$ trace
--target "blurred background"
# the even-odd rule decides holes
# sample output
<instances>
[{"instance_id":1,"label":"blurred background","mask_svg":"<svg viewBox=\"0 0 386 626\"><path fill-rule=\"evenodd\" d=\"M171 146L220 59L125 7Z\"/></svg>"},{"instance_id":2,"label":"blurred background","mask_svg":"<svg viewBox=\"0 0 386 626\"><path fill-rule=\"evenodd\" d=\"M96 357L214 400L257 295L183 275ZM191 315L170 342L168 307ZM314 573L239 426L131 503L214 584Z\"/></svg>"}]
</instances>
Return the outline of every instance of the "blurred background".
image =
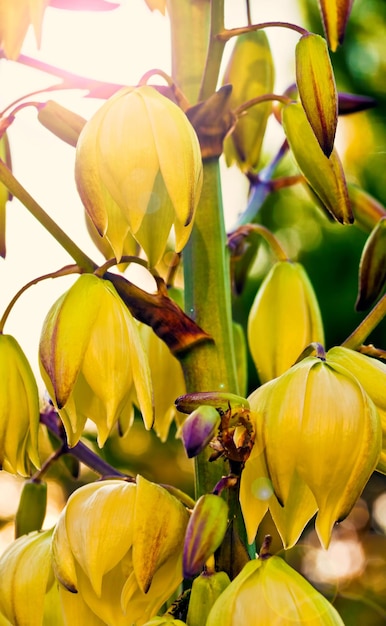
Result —
<instances>
[{"instance_id":1,"label":"blurred background","mask_svg":"<svg viewBox=\"0 0 386 626\"><path fill-rule=\"evenodd\" d=\"M109 11L63 10L48 5L45 16L41 46L38 50L32 31L27 34L21 53L86 77L124 84L136 84L147 70L158 67L170 73L169 21L157 11L151 13L143 0L123 0ZM362 624L378 626L386 622L386 478L375 473L356 508L336 530L329 551L320 549L311 524L299 545L284 555L333 601L348 626ZM327 348L341 343L353 331L366 314L355 312L360 256L368 234L355 226L343 227L331 222L299 185L269 195L257 218L275 232L291 257L304 264L314 286L322 312ZM343 47L331 54L338 90L374 97L376 108L339 119L337 145L348 181L362 187L385 206L386 200L386 3L381 0L355 0ZM14 174L50 215L96 262L104 261L88 236L73 177L74 149L58 140L39 124L33 107L21 110L9 133ZM33 278L69 263L68 256L15 199L7 208L7 257L0 260L0 308L2 312L18 289ZM139 418L125 440L113 435L101 454L119 470L177 486L192 495L192 465L175 436L176 427L172 425L167 447L154 434L145 431ZM63 278L34 286L18 301L7 323L6 332L15 335L30 360L45 398L37 364L37 349L42 322L50 305L72 284L74 278ZM277 20L294 22L323 34L316 0L250 0L253 22ZM54 77L15 61L0 60L0 107L2 111L20 97L58 82ZM49 505L44 528L52 526L71 491L96 476L86 468L62 459L48 474ZM268 29L276 72L275 93L283 92L295 79L294 49L299 36L287 30ZM0 472L0 553L14 537L13 521L23 480ZM224 201L227 227L230 231L247 204L248 182L235 167L228 168L222 163ZM252 300L273 259L262 244L243 293L234 297L234 318L245 328ZM50 97L87 118L99 107L102 101L85 97L85 92L75 90L32 97L43 102ZM264 143L263 162L268 162L279 147L283 137L279 125L271 119ZM226 7L227 27L246 25L245 2L228 0ZM386 348L386 319L367 340L377 346ZM279 166L276 176L292 175L297 171L290 154ZM248 361L248 394L259 384L252 360ZM282 548L268 517L258 535L274 534L276 551ZM42 433L43 458L52 451L52 442ZM96 441L91 429L86 439L92 448ZM144 275L129 276L146 287ZM224 65L232 47L231 42L226 49Z\"/></svg>"}]
</instances>

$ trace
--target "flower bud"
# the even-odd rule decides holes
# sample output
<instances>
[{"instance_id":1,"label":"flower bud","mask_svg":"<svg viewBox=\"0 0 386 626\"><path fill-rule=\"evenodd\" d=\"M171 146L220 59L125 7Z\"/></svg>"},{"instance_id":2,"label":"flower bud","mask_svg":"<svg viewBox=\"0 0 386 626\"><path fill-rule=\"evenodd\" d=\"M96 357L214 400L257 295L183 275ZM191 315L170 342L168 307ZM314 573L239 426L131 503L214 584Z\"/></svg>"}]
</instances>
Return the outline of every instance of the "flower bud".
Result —
<instances>
[{"instance_id":1,"label":"flower bud","mask_svg":"<svg viewBox=\"0 0 386 626\"><path fill-rule=\"evenodd\" d=\"M307 488L315 499L318 510L316 521L316 529L323 546L328 546L334 523L347 516L373 472L380 458L382 429L381 419L374 404L357 379L346 369L339 364L328 359L323 361L315 357L308 357L277 378L256 390L249 398L252 410L251 416L262 423L256 425L256 433L261 433L258 444L263 453L269 479L279 502L290 507L298 504L300 493L307 504L308 512L312 515L313 503L307 494ZM249 473L242 481L248 481L242 486L243 499L254 492L253 474ZM246 462L246 468L251 460L252 455ZM248 505L242 502L243 509Z\"/></svg>"},{"instance_id":2,"label":"flower bud","mask_svg":"<svg viewBox=\"0 0 386 626\"><path fill-rule=\"evenodd\" d=\"M348 195L347 186L343 169L340 159L335 149L331 153L329 157L324 154L308 121L307 117L301 104L295 103L284 106L282 114L283 127L289 144L299 168L313 191L318 197L324 206L337 221L344 224L350 224L354 221Z\"/></svg>"},{"instance_id":3,"label":"flower bud","mask_svg":"<svg viewBox=\"0 0 386 626\"><path fill-rule=\"evenodd\" d=\"M181 427L181 437L187 454L189 458L196 456L204 449L215 435L221 421L220 414L214 407L207 405L202 405L190 414Z\"/></svg>"},{"instance_id":4,"label":"flower bud","mask_svg":"<svg viewBox=\"0 0 386 626\"><path fill-rule=\"evenodd\" d=\"M252 357L262 383L277 377L293 365L307 345L313 342L324 343L324 334L321 316L317 300L311 283L302 265L288 261L279 261L272 268L261 285L256 296L250 311L248 321L248 342Z\"/></svg>"},{"instance_id":5,"label":"flower bud","mask_svg":"<svg viewBox=\"0 0 386 626\"><path fill-rule=\"evenodd\" d=\"M211 573L204 572L194 579L192 586L187 617L187 623L191 626L201 626L205 624L209 613L214 603L224 590L229 586L230 582L229 576L223 571Z\"/></svg>"},{"instance_id":6,"label":"flower bud","mask_svg":"<svg viewBox=\"0 0 386 626\"><path fill-rule=\"evenodd\" d=\"M249 408L248 401L240 396L228 392L211 391L207 392L202 392L186 394L177 398L175 402L177 409L182 412L189 414L203 405L208 405L224 412L230 408L233 409L239 409Z\"/></svg>"},{"instance_id":7,"label":"flower bud","mask_svg":"<svg viewBox=\"0 0 386 626\"><path fill-rule=\"evenodd\" d=\"M42 377L63 421L70 446L75 445L79 440L87 418L95 422L98 430L98 445L103 446L111 430L120 418L125 422L125 416L132 411L133 385L135 390L146 427L151 428L153 420L152 395L149 368L135 321L110 282L89 274L83 274L75 283L53 306L45 319L40 340L40 361Z\"/></svg>"},{"instance_id":8,"label":"flower bud","mask_svg":"<svg viewBox=\"0 0 386 626\"><path fill-rule=\"evenodd\" d=\"M290 626L294 624L307 626L311 624L315 626L345 626L335 608L298 573L279 557L272 556L268 558L253 560L246 564L241 572L231 583L220 596L214 605L209 615L206 626L240 626L240 624L259 626L278 624L282 626Z\"/></svg>"},{"instance_id":9,"label":"flower bud","mask_svg":"<svg viewBox=\"0 0 386 626\"><path fill-rule=\"evenodd\" d=\"M353 3L353 0L319 0L319 6L322 18L324 31L329 44L330 49L334 52L343 41L347 24L351 11Z\"/></svg>"},{"instance_id":10,"label":"flower bud","mask_svg":"<svg viewBox=\"0 0 386 626\"><path fill-rule=\"evenodd\" d=\"M47 483L40 480L27 480L24 484L20 498L18 507L15 518L15 534L16 538L36 530L41 530L46 513L47 497Z\"/></svg>"},{"instance_id":11,"label":"flower bud","mask_svg":"<svg viewBox=\"0 0 386 626\"><path fill-rule=\"evenodd\" d=\"M52 100L47 101L38 106L38 119L41 123L45 127L58 137L67 143L75 147L79 138L80 133L86 123L85 119L74 112L64 107L58 103Z\"/></svg>"},{"instance_id":12,"label":"flower bud","mask_svg":"<svg viewBox=\"0 0 386 626\"><path fill-rule=\"evenodd\" d=\"M245 102L259 96L272 92L274 80L274 67L269 44L266 34L260 30L240 35L237 39L224 75L223 84L232 84L232 90L230 101L231 108L235 109ZM267 122L272 109L272 104L267 102L253 106L243 115L239 118L233 132L225 139L224 150L227 164L231 165L235 160L240 168L247 171L259 167L260 155Z\"/></svg>"},{"instance_id":13,"label":"flower bud","mask_svg":"<svg viewBox=\"0 0 386 626\"><path fill-rule=\"evenodd\" d=\"M129 231L144 249L151 266L156 265L165 250L171 228L174 224L176 252L180 252L188 240L193 224L193 219L202 186L202 164L198 140L191 124L178 106L149 86L143 86L136 88L124 88L105 102L83 129L77 145L75 173L79 192L88 214L100 235L107 239L119 262L123 252L123 244Z\"/></svg>"},{"instance_id":14,"label":"flower bud","mask_svg":"<svg viewBox=\"0 0 386 626\"><path fill-rule=\"evenodd\" d=\"M0 404L0 467L12 473L18 473L24 476L28 476L30 472L30 460L36 467L40 466L38 451L38 436L40 413L38 391L35 379L29 363L17 341L12 336L0 334L0 379L1 383Z\"/></svg>"},{"instance_id":15,"label":"flower bud","mask_svg":"<svg viewBox=\"0 0 386 626\"><path fill-rule=\"evenodd\" d=\"M12 624L23 624L23 626L41 626L45 623L63 624L60 608L59 597L52 570L50 555L52 530L41 532L36 532L24 535L12 543L3 553L0 558L0 613Z\"/></svg>"},{"instance_id":16,"label":"flower bud","mask_svg":"<svg viewBox=\"0 0 386 626\"><path fill-rule=\"evenodd\" d=\"M386 217L386 209L379 201L359 187L353 184L348 184L348 191L351 204L355 219L355 224L367 232L371 232L382 217Z\"/></svg>"},{"instance_id":17,"label":"flower bud","mask_svg":"<svg viewBox=\"0 0 386 626\"><path fill-rule=\"evenodd\" d=\"M380 220L371 233L366 242L362 252L359 268L359 291L355 307L357 311L362 311L368 309L376 300L383 290L386 280L386 216Z\"/></svg>"},{"instance_id":18,"label":"flower bud","mask_svg":"<svg viewBox=\"0 0 386 626\"><path fill-rule=\"evenodd\" d=\"M189 578L194 576L200 572L208 559L212 556L223 540L226 530L228 518L228 507L225 501L219 496L211 494L205 494L199 498L195 505L186 531L183 560L183 566L184 576Z\"/></svg>"},{"instance_id":19,"label":"flower bud","mask_svg":"<svg viewBox=\"0 0 386 626\"><path fill-rule=\"evenodd\" d=\"M325 39L310 32L301 37L296 47L296 73L299 95L308 120L325 155L329 157L333 149L338 117L338 98L333 71Z\"/></svg>"},{"instance_id":20,"label":"flower bud","mask_svg":"<svg viewBox=\"0 0 386 626\"><path fill-rule=\"evenodd\" d=\"M158 616L153 618L149 621L148 621L142 626L186 626L186 623L181 621L181 620L173 618L174 617L166 615L164 616Z\"/></svg>"}]
</instances>

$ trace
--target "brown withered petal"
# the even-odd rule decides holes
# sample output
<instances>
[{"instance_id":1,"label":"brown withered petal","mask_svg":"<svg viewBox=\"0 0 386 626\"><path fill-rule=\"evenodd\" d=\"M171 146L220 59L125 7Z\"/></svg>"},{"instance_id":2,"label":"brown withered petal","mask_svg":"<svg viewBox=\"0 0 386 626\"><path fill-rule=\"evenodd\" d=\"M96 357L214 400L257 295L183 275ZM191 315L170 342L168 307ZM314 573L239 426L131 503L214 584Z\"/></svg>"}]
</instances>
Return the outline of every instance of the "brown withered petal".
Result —
<instances>
[{"instance_id":1,"label":"brown withered petal","mask_svg":"<svg viewBox=\"0 0 386 626\"><path fill-rule=\"evenodd\" d=\"M338 117L338 99L334 76L326 42L321 36L312 33L308 33L301 37L296 47L296 73L299 95L308 120L325 155L329 157L333 149Z\"/></svg>"},{"instance_id":2,"label":"brown withered petal","mask_svg":"<svg viewBox=\"0 0 386 626\"><path fill-rule=\"evenodd\" d=\"M357 311L362 311L368 309L376 300L383 290L386 280L386 216L378 222L366 242L362 252L359 269L359 289L358 296L355 307Z\"/></svg>"},{"instance_id":3,"label":"brown withered petal","mask_svg":"<svg viewBox=\"0 0 386 626\"><path fill-rule=\"evenodd\" d=\"M328 41L329 47L332 51L336 50L339 44L342 44L344 37L347 24L354 0L318 0L319 8L321 13L324 31Z\"/></svg>"}]
</instances>

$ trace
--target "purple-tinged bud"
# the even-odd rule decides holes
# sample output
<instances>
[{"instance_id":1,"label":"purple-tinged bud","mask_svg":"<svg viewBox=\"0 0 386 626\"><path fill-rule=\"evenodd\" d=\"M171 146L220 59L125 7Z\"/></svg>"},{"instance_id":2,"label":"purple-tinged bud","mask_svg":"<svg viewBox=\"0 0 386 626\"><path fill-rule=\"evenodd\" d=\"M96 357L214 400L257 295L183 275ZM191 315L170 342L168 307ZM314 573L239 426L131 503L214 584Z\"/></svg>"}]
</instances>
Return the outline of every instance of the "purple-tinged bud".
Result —
<instances>
[{"instance_id":1,"label":"purple-tinged bud","mask_svg":"<svg viewBox=\"0 0 386 626\"><path fill-rule=\"evenodd\" d=\"M181 431L182 440L187 454L189 458L196 456L204 449L214 436L221 420L219 412L213 406L202 405L190 414L182 426Z\"/></svg>"}]
</instances>

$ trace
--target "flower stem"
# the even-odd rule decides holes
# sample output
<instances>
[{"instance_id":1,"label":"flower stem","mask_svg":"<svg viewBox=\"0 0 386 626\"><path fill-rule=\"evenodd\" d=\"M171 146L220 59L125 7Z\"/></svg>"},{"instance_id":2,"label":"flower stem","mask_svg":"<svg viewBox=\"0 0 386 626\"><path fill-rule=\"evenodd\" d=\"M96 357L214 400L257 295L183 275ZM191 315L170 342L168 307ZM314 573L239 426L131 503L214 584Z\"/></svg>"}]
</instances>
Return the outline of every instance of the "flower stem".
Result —
<instances>
[{"instance_id":1,"label":"flower stem","mask_svg":"<svg viewBox=\"0 0 386 626\"><path fill-rule=\"evenodd\" d=\"M192 234L187 247L183 250L186 312L207 332L213 337L214 343L201 343L181 357L188 392L207 391L218 391L238 393L232 331L229 267L229 262L224 223L218 159L212 159L204 162L204 184ZM197 497L212 490L225 471L221 463L208 463L209 451L205 451L196 458L196 493Z\"/></svg>"},{"instance_id":2,"label":"flower stem","mask_svg":"<svg viewBox=\"0 0 386 626\"><path fill-rule=\"evenodd\" d=\"M361 346L368 336L382 320L386 314L386 293L383 296L358 326L341 345L347 348L355 350Z\"/></svg>"},{"instance_id":3,"label":"flower stem","mask_svg":"<svg viewBox=\"0 0 386 626\"><path fill-rule=\"evenodd\" d=\"M8 189L27 209L46 229L69 254L80 268L87 272L91 272L95 270L97 266L73 241L40 206L36 201L18 181L4 162L0 160L0 180Z\"/></svg>"}]
</instances>

